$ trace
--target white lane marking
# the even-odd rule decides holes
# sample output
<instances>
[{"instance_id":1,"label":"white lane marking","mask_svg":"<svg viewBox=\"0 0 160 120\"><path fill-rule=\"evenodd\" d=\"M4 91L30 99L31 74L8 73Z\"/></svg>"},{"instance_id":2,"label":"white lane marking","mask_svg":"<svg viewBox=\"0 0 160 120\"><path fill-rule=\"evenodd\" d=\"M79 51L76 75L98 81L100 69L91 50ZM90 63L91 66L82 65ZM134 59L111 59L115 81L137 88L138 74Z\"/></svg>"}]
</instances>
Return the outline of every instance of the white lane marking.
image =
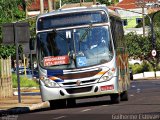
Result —
<instances>
[{"instance_id":1,"label":"white lane marking","mask_svg":"<svg viewBox=\"0 0 160 120\"><path fill-rule=\"evenodd\" d=\"M57 120L63 118L67 117L65 116L61 116L53 119Z\"/></svg>"},{"instance_id":2,"label":"white lane marking","mask_svg":"<svg viewBox=\"0 0 160 120\"><path fill-rule=\"evenodd\" d=\"M141 91L141 89L137 89L137 93L140 93Z\"/></svg>"},{"instance_id":3,"label":"white lane marking","mask_svg":"<svg viewBox=\"0 0 160 120\"><path fill-rule=\"evenodd\" d=\"M133 85L132 84L132 88L135 88L137 86Z\"/></svg>"},{"instance_id":4,"label":"white lane marking","mask_svg":"<svg viewBox=\"0 0 160 120\"><path fill-rule=\"evenodd\" d=\"M110 105L108 105L101 105L105 107L108 106Z\"/></svg>"},{"instance_id":5,"label":"white lane marking","mask_svg":"<svg viewBox=\"0 0 160 120\"><path fill-rule=\"evenodd\" d=\"M137 89L137 91L140 91L142 89Z\"/></svg>"},{"instance_id":6,"label":"white lane marking","mask_svg":"<svg viewBox=\"0 0 160 120\"><path fill-rule=\"evenodd\" d=\"M84 110L83 110L80 112L84 112L92 110L90 109L86 109Z\"/></svg>"},{"instance_id":7,"label":"white lane marking","mask_svg":"<svg viewBox=\"0 0 160 120\"><path fill-rule=\"evenodd\" d=\"M135 95L132 94L129 96L133 97Z\"/></svg>"}]
</instances>

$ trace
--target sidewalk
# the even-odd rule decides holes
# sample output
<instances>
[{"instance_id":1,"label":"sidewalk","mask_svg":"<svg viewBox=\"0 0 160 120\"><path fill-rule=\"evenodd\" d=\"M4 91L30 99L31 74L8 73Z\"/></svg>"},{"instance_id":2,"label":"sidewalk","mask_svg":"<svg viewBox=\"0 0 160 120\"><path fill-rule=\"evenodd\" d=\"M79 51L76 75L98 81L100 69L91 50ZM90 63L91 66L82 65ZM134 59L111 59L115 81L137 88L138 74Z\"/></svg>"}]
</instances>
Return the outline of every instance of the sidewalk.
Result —
<instances>
[{"instance_id":1,"label":"sidewalk","mask_svg":"<svg viewBox=\"0 0 160 120\"><path fill-rule=\"evenodd\" d=\"M3 114L16 114L29 112L35 110L44 108L48 108L49 107L49 103L47 102L42 102L41 97L39 93L39 90L23 90L21 93L21 103L18 102L18 98L17 94L16 96L14 95L13 97L9 98L0 99L0 115Z\"/></svg>"},{"instance_id":2,"label":"sidewalk","mask_svg":"<svg viewBox=\"0 0 160 120\"><path fill-rule=\"evenodd\" d=\"M156 75L156 79L160 79L160 71L156 71L156 72L155 74L152 70L152 72L146 72L135 74L133 75L133 79L136 79L134 80L139 79L150 79L148 80L152 79L155 79L155 75Z\"/></svg>"}]
</instances>

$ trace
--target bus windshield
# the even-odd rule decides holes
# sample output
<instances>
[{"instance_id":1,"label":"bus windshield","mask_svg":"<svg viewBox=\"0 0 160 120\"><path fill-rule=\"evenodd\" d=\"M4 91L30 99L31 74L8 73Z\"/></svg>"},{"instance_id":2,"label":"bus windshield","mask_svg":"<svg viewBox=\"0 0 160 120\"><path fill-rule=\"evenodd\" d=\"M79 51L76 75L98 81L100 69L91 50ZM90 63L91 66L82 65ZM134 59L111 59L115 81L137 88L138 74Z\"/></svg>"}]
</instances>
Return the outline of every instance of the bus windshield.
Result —
<instances>
[{"instance_id":1,"label":"bus windshield","mask_svg":"<svg viewBox=\"0 0 160 120\"><path fill-rule=\"evenodd\" d=\"M71 69L78 68L87 67L104 63L109 62L113 57L113 46L111 41L111 37L109 33L109 27L107 26L96 26L96 27L76 28L75 29L61 30L56 31L56 30L44 32L41 32L37 34L37 40L39 52L38 54L40 62L40 65L47 68L58 69Z\"/></svg>"}]
</instances>

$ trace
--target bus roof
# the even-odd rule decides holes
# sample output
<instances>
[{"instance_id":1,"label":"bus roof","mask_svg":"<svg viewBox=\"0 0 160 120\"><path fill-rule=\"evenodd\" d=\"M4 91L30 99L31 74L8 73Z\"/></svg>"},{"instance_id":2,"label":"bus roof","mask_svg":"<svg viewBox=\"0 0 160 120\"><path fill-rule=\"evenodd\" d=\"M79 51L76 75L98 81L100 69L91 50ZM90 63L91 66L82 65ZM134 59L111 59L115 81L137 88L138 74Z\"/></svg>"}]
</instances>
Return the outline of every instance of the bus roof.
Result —
<instances>
[{"instance_id":1,"label":"bus roof","mask_svg":"<svg viewBox=\"0 0 160 120\"><path fill-rule=\"evenodd\" d=\"M53 15L62 14L74 12L85 11L103 10L104 10L108 12L109 14L110 15L118 17L120 17L120 15L114 11L112 10L111 10L104 5L94 5L90 7L83 7L85 6L81 7L75 7L64 9L60 9L53 11L52 12L43 14L38 16L38 18L49 16L55 14Z\"/></svg>"}]
</instances>

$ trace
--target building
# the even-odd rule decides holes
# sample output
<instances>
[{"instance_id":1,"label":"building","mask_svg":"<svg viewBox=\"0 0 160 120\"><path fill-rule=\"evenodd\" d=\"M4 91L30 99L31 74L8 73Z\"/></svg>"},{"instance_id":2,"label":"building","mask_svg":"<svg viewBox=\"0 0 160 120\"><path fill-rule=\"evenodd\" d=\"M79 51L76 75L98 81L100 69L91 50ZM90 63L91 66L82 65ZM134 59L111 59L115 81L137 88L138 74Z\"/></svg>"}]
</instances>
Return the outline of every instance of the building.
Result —
<instances>
[{"instance_id":1,"label":"building","mask_svg":"<svg viewBox=\"0 0 160 120\"><path fill-rule=\"evenodd\" d=\"M40 0L35 0L27 6L27 11L28 11L27 15L30 16L35 16L40 14ZM59 9L64 9L68 8L77 7L84 6L89 7L93 5L93 2L84 2L84 0L81 2L83 3L78 3L64 4L62 7L60 4L61 8ZM44 8L45 12L48 12L48 0L43 0L44 2ZM99 4L98 1L97 4Z\"/></svg>"},{"instance_id":2,"label":"building","mask_svg":"<svg viewBox=\"0 0 160 120\"><path fill-rule=\"evenodd\" d=\"M125 29L125 34L127 34L129 32L136 32L138 34L143 34L143 28L135 28L141 21L142 23L143 18L142 14L138 14L141 13L148 14L152 12L154 12L160 9L159 5L159 1L155 0L122 0L122 1L115 5L111 6L108 6L112 9L118 12L120 15L123 21L124 31ZM147 34L149 30L149 27L147 26L144 27L145 31L145 34ZM132 11L134 12L131 12Z\"/></svg>"},{"instance_id":3,"label":"building","mask_svg":"<svg viewBox=\"0 0 160 120\"><path fill-rule=\"evenodd\" d=\"M64 9L76 7L82 7L80 6L91 7L93 4L93 2L82 2L82 5L81 3L77 3L65 4L60 8L63 9Z\"/></svg>"},{"instance_id":4,"label":"building","mask_svg":"<svg viewBox=\"0 0 160 120\"><path fill-rule=\"evenodd\" d=\"M29 3L29 5L27 7L27 12L28 10L27 15L30 16L35 16L40 14L40 0L34 0L33 2ZM47 13L48 11L48 0L43 0L44 4L44 9Z\"/></svg>"}]
</instances>

